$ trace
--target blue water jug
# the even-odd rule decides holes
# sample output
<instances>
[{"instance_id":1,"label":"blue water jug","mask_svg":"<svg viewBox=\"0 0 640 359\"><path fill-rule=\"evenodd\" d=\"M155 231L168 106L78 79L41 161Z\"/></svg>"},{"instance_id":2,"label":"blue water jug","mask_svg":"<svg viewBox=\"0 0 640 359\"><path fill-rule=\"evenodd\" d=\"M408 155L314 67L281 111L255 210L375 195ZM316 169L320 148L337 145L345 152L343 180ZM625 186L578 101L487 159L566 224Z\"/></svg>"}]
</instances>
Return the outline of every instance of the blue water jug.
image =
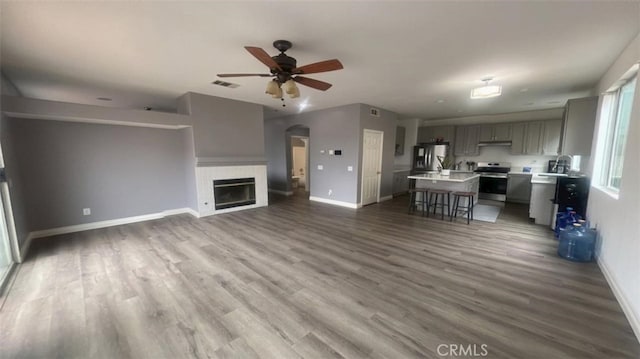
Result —
<instances>
[{"instance_id":1,"label":"blue water jug","mask_svg":"<svg viewBox=\"0 0 640 359\"><path fill-rule=\"evenodd\" d=\"M581 223L574 223L573 228L561 231L558 248L558 254L559 256L572 261L585 262L593 261L594 256L594 251L597 231L583 227Z\"/></svg>"},{"instance_id":2,"label":"blue water jug","mask_svg":"<svg viewBox=\"0 0 640 359\"><path fill-rule=\"evenodd\" d=\"M574 228L573 225L574 224L578 222L578 216L575 211L570 211L565 215L564 225L561 225L558 229L558 237L559 239L562 234L562 233L566 231L570 231Z\"/></svg>"},{"instance_id":3,"label":"blue water jug","mask_svg":"<svg viewBox=\"0 0 640 359\"><path fill-rule=\"evenodd\" d=\"M560 212L556 214L556 222L554 230L555 237L559 239L560 232L565 229L567 225L570 225L574 222L568 223L568 220L573 217L571 217L572 212L575 213L572 207L566 207L564 212Z\"/></svg>"}]
</instances>

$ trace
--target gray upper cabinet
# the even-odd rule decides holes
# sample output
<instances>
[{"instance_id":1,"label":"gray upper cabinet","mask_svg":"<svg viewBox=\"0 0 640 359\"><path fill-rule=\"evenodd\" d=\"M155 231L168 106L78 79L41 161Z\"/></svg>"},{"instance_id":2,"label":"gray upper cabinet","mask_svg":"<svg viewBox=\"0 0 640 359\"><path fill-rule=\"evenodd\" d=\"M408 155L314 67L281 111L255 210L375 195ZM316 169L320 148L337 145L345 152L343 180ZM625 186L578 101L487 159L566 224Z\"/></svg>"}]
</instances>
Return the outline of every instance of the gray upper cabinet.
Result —
<instances>
[{"instance_id":1,"label":"gray upper cabinet","mask_svg":"<svg viewBox=\"0 0 640 359\"><path fill-rule=\"evenodd\" d=\"M537 121L533 122L526 123L526 139L525 144L526 154L531 155L538 155L542 153L542 148L541 144L542 140L543 122L541 121Z\"/></svg>"},{"instance_id":2,"label":"gray upper cabinet","mask_svg":"<svg viewBox=\"0 0 640 359\"><path fill-rule=\"evenodd\" d=\"M485 125L481 125L479 129L479 142L505 141L509 141L513 138L511 138L512 124L487 124Z\"/></svg>"},{"instance_id":3,"label":"gray upper cabinet","mask_svg":"<svg viewBox=\"0 0 640 359\"><path fill-rule=\"evenodd\" d=\"M465 154L465 141L466 127L464 126L457 126L455 130L455 136L456 140L454 144L454 155L457 156L464 156Z\"/></svg>"},{"instance_id":4,"label":"gray upper cabinet","mask_svg":"<svg viewBox=\"0 0 640 359\"><path fill-rule=\"evenodd\" d=\"M481 126L457 126L455 132L456 140L454 144L454 156L471 156L478 155L479 153L478 143L480 139L481 131Z\"/></svg>"},{"instance_id":5,"label":"gray upper cabinet","mask_svg":"<svg viewBox=\"0 0 640 359\"><path fill-rule=\"evenodd\" d=\"M454 126L430 126L426 127L418 127L418 143L429 143L436 142L439 137L445 142L453 143L454 139Z\"/></svg>"},{"instance_id":6,"label":"gray upper cabinet","mask_svg":"<svg viewBox=\"0 0 640 359\"><path fill-rule=\"evenodd\" d=\"M481 125L479 131L479 141L484 142L493 141L493 125Z\"/></svg>"},{"instance_id":7,"label":"gray upper cabinet","mask_svg":"<svg viewBox=\"0 0 640 359\"><path fill-rule=\"evenodd\" d=\"M569 100L565 108L564 127L562 132L561 151L562 154L573 155L590 156L596 116L597 111L598 97L592 97Z\"/></svg>"},{"instance_id":8,"label":"gray upper cabinet","mask_svg":"<svg viewBox=\"0 0 640 359\"><path fill-rule=\"evenodd\" d=\"M518 155L538 155L542 153L542 142L544 125L543 121L535 121L533 122L514 123L511 127L511 139L512 143L511 148L511 154Z\"/></svg>"},{"instance_id":9,"label":"gray upper cabinet","mask_svg":"<svg viewBox=\"0 0 640 359\"><path fill-rule=\"evenodd\" d=\"M512 140L511 153L515 155L525 154L525 139L526 123L514 123L512 126Z\"/></svg>"},{"instance_id":10,"label":"gray upper cabinet","mask_svg":"<svg viewBox=\"0 0 640 359\"><path fill-rule=\"evenodd\" d=\"M480 130L480 126L468 126L466 130L466 135L465 142L466 140L465 149L467 155L479 155L479 150L478 146Z\"/></svg>"},{"instance_id":11,"label":"gray upper cabinet","mask_svg":"<svg viewBox=\"0 0 640 359\"><path fill-rule=\"evenodd\" d=\"M507 141L512 140L512 126L509 122L508 124L498 124L494 125L494 140L497 141Z\"/></svg>"},{"instance_id":12,"label":"gray upper cabinet","mask_svg":"<svg viewBox=\"0 0 640 359\"><path fill-rule=\"evenodd\" d=\"M562 127L562 120L549 120L544 122L543 136L542 145L542 155L552 155L557 156L560 152L560 142Z\"/></svg>"}]
</instances>

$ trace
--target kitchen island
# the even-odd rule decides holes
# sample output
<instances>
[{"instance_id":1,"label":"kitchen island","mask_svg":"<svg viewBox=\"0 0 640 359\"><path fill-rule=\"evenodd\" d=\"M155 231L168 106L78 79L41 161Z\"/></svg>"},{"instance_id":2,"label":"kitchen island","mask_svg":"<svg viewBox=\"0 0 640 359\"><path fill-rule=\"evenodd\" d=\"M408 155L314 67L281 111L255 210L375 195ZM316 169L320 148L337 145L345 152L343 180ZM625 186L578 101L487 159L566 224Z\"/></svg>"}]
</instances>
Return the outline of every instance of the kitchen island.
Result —
<instances>
[{"instance_id":1,"label":"kitchen island","mask_svg":"<svg viewBox=\"0 0 640 359\"><path fill-rule=\"evenodd\" d=\"M439 173L435 172L433 173L418 174L408 176L408 179L413 182L415 181L415 188L423 188L448 190L452 192L460 191L477 193L474 199L474 206L478 200L478 194L480 174L474 173L459 173L453 172L447 176L442 175ZM463 198L460 202L460 206L467 206L467 199ZM453 197L451 194L451 201L453 201ZM445 195L445 204L447 200Z\"/></svg>"}]
</instances>

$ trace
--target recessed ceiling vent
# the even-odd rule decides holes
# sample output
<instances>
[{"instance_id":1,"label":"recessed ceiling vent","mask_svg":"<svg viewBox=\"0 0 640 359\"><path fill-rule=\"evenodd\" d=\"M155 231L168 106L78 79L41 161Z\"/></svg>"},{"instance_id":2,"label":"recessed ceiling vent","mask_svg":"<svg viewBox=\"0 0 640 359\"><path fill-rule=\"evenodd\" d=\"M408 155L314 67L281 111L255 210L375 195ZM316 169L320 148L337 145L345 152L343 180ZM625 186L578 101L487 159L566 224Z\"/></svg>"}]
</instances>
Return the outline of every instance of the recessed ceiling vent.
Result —
<instances>
[{"instance_id":1,"label":"recessed ceiling vent","mask_svg":"<svg viewBox=\"0 0 640 359\"><path fill-rule=\"evenodd\" d=\"M237 84L232 83L224 81L217 80L213 82L212 83L212 84L224 87L232 88L236 88L240 86Z\"/></svg>"},{"instance_id":2,"label":"recessed ceiling vent","mask_svg":"<svg viewBox=\"0 0 640 359\"><path fill-rule=\"evenodd\" d=\"M374 108L370 108L370 115L376 117L380 117L380 113L378 109Z\"/></svg>"}]
</instances>

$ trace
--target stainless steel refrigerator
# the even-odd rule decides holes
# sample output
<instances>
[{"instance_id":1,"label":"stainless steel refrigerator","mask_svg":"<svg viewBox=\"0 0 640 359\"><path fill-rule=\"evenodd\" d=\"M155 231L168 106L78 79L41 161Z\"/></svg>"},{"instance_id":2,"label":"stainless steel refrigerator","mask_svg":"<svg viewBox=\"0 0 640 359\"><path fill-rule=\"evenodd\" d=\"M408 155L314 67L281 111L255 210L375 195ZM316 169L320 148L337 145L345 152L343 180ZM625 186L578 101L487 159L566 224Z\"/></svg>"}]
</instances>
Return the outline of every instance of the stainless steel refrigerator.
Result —
<instances>
[{"instance_id":1,"label":"stainless steel refrigerator","mask_svg":"<svg viewBox=\"0 0 640 359\"><path fill-rule=\"evenodd\" d=\"M421 144L414 147L413 169L412 167L413 172L422 172L437 171L440 165L438 160L438 156L445 157L449 154L449 144L445 142L446 143Z\"/></svg>"}]
</instances>

